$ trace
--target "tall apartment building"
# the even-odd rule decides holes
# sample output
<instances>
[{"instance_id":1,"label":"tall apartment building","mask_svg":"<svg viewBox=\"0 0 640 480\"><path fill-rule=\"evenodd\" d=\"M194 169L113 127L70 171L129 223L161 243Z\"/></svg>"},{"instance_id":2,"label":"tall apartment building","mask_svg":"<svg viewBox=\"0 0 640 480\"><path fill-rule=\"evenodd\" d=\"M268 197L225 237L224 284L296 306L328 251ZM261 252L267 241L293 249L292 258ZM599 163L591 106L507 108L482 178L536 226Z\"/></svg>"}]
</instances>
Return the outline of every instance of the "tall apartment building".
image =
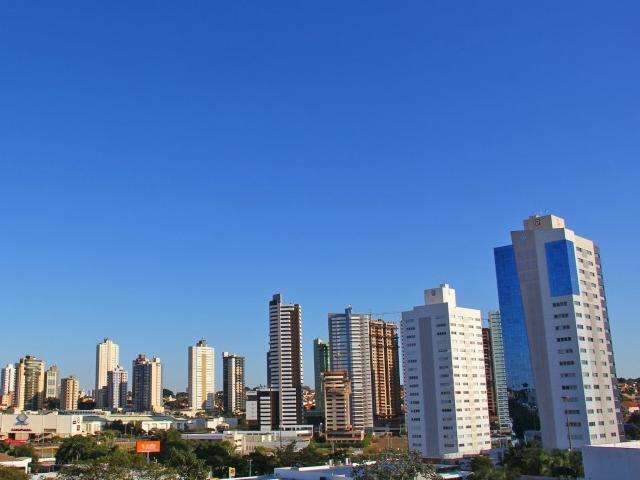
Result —
<instances>
[{"instance_id":1,"label":"tall apartment building","mask_svg":"<svg viewBox=\"0 0 640 480\"><path fill-rule=\"evenodd\" d=\"M370 314L354 314L350 305L343 313L329 313L328 320L331 371L347 371L351 382L351 422L354 429L373 429L373 409L370 342Z\"/></svg>"},{"instance_id":2,"label":"tall apartment building","mask_svg":"<svg viewBox=\"0 0 640 480\"><path fill-rule=\"evenodd\" d=\"M189 404L190 408L198 410L202 409L209 410L213 410L215 403L215 353L214 348L208 346L205 340L199 340L195 346L190 346L188 350L188 389Z\"/></svg>"},{"instance_id":3,"label":"tall apartment building","mask_svg":"<svg viewBox=\"0 0 640 480\"><path fill-rule=\"evenodd\" d=\"M280 412L279 403L278 392L270 388L247 391L246 404L246 418L248 426L253 429L258 429L262 431L270 431L278 429L280 425L279 410Z\"/></svg>"},{"instance_id":4,"label":"tall apartment building","mask_svg":"<svg viewBox=\"0 0 640 480\"><path fill-rule=\"evenodd\" d=\"M501 316L499 311L490 311L488 314L488 322L491 333L490 337L491 341L493 361L493 372L495 388L495 397L499 430L504 433L511 431L512 425L509 413L508 397L507 380L504 353L503 336L501 322Z\"/></svg>"},{"instance_id":5,"label":"tall apartment building","mask_svg":"<svg viewBox=\"0 0 640 480\"><path fill-rule=\"evenodd\" d=\"M245 411L246 407L245 378L245 358L228 352L223 352L223 406L226 413L235 414Z\"/></svg>"},{"instance_id":6,"label":"tall apartment building","mask_svg":"<svg viewBox=\"0 0 640 480\"><path fill-rule=\"evenodd\" d=\"M58 398L60 394L60 382L61 380L59 368L55 365L52 365L46 370L45 375L45 398Z\"/></svg>"},{"instance_id":7,"label":"tall apartment building","mask_svg":"<svg viewBox=\"0 0 640 480\"><path fill-rule=\"evenodd\" d=\"M64 411L75 410L78 408L79 389L79 382L76 376L69 376L61 380L60 406L60 410Z\"/></svg>"},{"instance_id":8,"label":"tall apartment building","mask_svg":"<svg viewBox=\"0 0 640 480\"><path fill-rule=\"evenodd\" d=\"M324 392L323 397L324 397L325 427L327 440L342 439L349 439L348 437L352 435L353 427L351 423L351 382L347 371L325 371L322 375L323 378L322 383ZM360 430L361 435L364 431Z\"/></svg>"},{"instance_id":9,"label":"tall apartment building","mask_svg":"<svg viewBox=\"0 0 640 480\"><path fill-rule=\"evenodd\" d=\"M96 345L96 373L94 394L97 408L107 408L109 404L108 386L107 382L108 378L108 372L114 369L119 363L119 346L110 339L105 338L103 342Z\"/></svg>"},{"instance_id":10,"label":"tall apartment building","mask_svg":"<svg viewBox=\"0 0 640 480\"><path fill-rule=\"evenodd\" d=\"M7 364L0 372L0 395L6 395L13 394L15 387L15 372L16 372L14 364Z\"/></svg>"},{"instance_id":11,"label":"tall apartment building","mask_svg":"<svg viewBox=\"0 0 640 480\"><path fill-rule=\"evenodd\" d=\"M401 414L400 369L399 352L398 324L391 322L386 322L382 320L370 320L370 353L372 373L373 403L374 417L379 420L386 420L396 417Z\"/></svg>"},{"instance_id":12,"label":"tall apartment building","mask_svg":"<svg viewBox=\"0 0 640 480\"><path fill-rule=\"evenodd\" d=\"M529 217L524 223L524 230L510 232L512 244L502 248L501 265L496 257L499 291L519 292L523 324L527 334L528 345L523 346L533 369L543 444L546 448L563 448L618 442L622 440L623 434L615 365L599 248L589 239L579 236L565 226L565 219L552 215ZM501 300L501 309L506 355L511 333L507 326ZM507 374L510 367L507 358ZM511 271L503 276L505 270Z\"/></svg>"},{"instance_id":13,"label":"tall apartment building","mask_svg":"<svg viewBox=\"0 0 640 480\"><path fill-rule=\"evenodd\" d=\"M127 406L128 380L128 373L123 368L117 365L112 370L107 371L107 404L105 408L112 410L116 410Z\"/></svg>"},{"instance_id":14,"label":"tall apartment building","mask_svg":"<svg viewBox=\"0 0 640 480\"><path fill-rule=\"evenodd\" d=\"M279 408L278 416L282 426L297 425L302 423L303 400L302 391L303 372L302 365L302 310L300 304L284 304L281 294L274 294L269 303L269 355L268 359L269 373L269 387L278 392Z\"/></svg>"},{"instance_id":15,"label":"tall apartment building","mask_svg":"<svg viewBox=\"0 0 640 480\"><path fill-rule=\"evenodd\" d=\"M403 312L401 322L406 409L409 448L420 453L425 458L456 458L466 455L474 455L491 448L490 432L482 339L481 311L457 306L455 290L446 284L425 291L425 305L414 307L411 311Z\"/></svg>"},{"instance_id":16,"label":"tall apartment building","mask_svg":"<svg viewBox=\"0 0 640 480\"><path fill-rule=\"evenodd\" d=\"M487 401L489 416L491 424L497 425L498 421L497 399L494 368L493 361L493 350L491 336L491 329L482 327L483 354L485 371L485 376L487 395Z\"/></svg>"},{"instance_id":17,"label":"tall apartment building","mask_svg":"<svg viewBox=\"0 0 640 480\"><path fill-rule=\"evenodd\" d=\"M133 409L137 412L159 412L163 411L162 383L162 365L160 359L156 357L150 359L144 354L139 354L137 358L133 361L132 370L132 391Z\"/></svg>"},{"instance_id":18,"label":"tall apartment building","mask_svg":"<svg viewBox=\"0 0 640 480\"><path fill-rule=\"evenodd\" d=\"M45 391L45 362L31 355L27 355L20 359L15 368L15 378L14 407L16 411L30 410L35 411L40 410L44 407Z\"/></svg>"},{"instance_id":19,"label":"tall apartment building","mask_svg":"<svg viewBox=\"0 0 640 480\"><path fill-rule=\"evenodd\" d=\"M314 364L315 396L316 408L319 412L324 412L324 401L322 381L322 373L328 371L330 367L329 347L328 343L318 338L313 340Z\"/></svg>"}]
</instances>

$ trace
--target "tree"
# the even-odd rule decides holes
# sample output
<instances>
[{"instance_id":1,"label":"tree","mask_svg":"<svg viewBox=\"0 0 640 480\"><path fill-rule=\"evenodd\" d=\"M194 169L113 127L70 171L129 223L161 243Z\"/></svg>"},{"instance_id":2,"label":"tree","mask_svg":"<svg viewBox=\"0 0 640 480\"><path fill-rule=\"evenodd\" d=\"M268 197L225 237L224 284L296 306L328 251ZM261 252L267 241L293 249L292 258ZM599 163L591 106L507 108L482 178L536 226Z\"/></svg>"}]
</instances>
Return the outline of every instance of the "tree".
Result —
<instances>
[{"instance_id":1,"label":"tree","mask_svg":"<svg viewBox=\"0 0 640 480\"><path fill-rule=\"evenodd\" d=\"M502 468L495 467L490 459L484 456L475 456L471 462L471 466L474 476L473 475L474 480L515 480L519 475Z\"/></svg>"},{"instance_id":2,"label":"tree","mask_svg":"<svg viewBox=\"0 0 640 480\"><path fill-rule=\"evenodd\" d=\"M99 444L92 438L80 436L67 437L61 444L56 453L56 463L60 465L69 464L74 462L97 459L108 455L113 452L115 448L105 441Z\"/></svg>"},{"instance_id":3,"label":"tree","mask_svg":"<svg viewBox=\"0 0 640 480\"><path fill-rule=\"evenodd\" d=\"M179 480L186 477L179 474L174 470L166 466L154 463L147 464L146 459L124 451L116 450L111 455L66 466L61 470L60 475L61 480Z\"/></svg>"},{"instance_id":4,"label":"tree","mask_svg":"<svg viewBox=\"0 0 640 480\"><path fill-rule=\"evenodd\" d=\"M203 461L209 466L214 477L223 477L227 475L229 467L234 467L240 470L243 465L243 459L235 454L233 446L227 442L202 442L195 446L195 453L198 458Z\"/></svg>"},{"instance_id":5,"label":"tree","mask_svg":"<svg viewBox=\"0 0 640 480\"><path fill-rule=\"evenodd\" d=\"M197 457L191 445L181 438L181 434L177 431L173 430L158 432L158 437L161 443L161 452L153 457L160 462L180 472L181 478L189 480L198 480L207 478L209 470L205 462Z\"/></svg>"},{"instance_id":6,"label":"tree","mask_svg":"<svg viewBox=\"0 0 640 480\"><path fill-rule=\"evenodd\" d=\"M265 475L272 474L278 465L273 453L261 447L257 447L256 449L244 458L248 465L249 460L251 460L251 473L255 475Z\"/></svg>"},{"instance_id":7,"label":"tree","mask_svg":"<svg viewBox=\"0 0 640 480\"><path fill-rule=\"evenodd\" d=\"M8 468L0 466L0 480L28 480L27 474L22 471L18 469L12 468Z\"/></svg>"},{"instance_id":8,"label":"tree","mask_svg":"<svg viewBox=\"0 0 640 480\"><path fill-rule=\"evenodd\" d=\"M584 475L583 470L581 453L577 451L555 450L547 451L542 448L540 444L536 442L509 448L505 455L504 462L505 469L510 473L516 475L549 476L565 478L577 478Z\"/></svg>"},{"instance_id":9,"label":"tree","mask_svg":"<svg viewBox=\"0 0 640 480\"><path fill-rule=\"evenodd\" d=\"M439 478L433 466L423 463L419 455L415 452L385 452L378 457L375 463L361 465L355 468L353 472L353 478L361 480L415 480L416 477L420 476L426 480L435 480Z\"/></svg>"},{"instance_id":10,"label":"tree","mask_svg":"<svg viewBox=\"0 0 640 480\"><path fill-rule=\"evenodd\" d=\"M529 407L530 406L525 405L514 399L509 399L509 411L513 421L513 430L517 437L522 439L524 436L524 432L528 430L540 430L540 421L536 410Z\"/></svg>"}]
</instances>

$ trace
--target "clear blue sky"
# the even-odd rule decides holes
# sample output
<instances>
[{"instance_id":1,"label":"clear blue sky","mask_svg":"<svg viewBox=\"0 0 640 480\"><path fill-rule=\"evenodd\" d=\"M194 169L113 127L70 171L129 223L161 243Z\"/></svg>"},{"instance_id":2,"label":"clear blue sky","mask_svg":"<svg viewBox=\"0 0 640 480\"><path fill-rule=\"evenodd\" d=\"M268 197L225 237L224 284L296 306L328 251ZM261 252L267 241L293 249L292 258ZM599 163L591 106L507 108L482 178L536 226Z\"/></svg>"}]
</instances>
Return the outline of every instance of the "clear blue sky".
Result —
<instances>
[{"instance_id":1,"label":"clear blue sky","mask_svg":"<svg viewBox=\"0 0 640 480\"><path fill-rule=\"evenodd\" d=\"M456 287L460 303L486 310L497 306L492 249L509 241L509 232L534 212L552 212L566 218L570 227L601 244L619 374L639 376L637 315L640 153L640 5L635 1L453 2L449 1L203 2L24 2L3 0L0 7L0 362L8 363L29 352L80 376L84 389L93 386L95 343L107 335L120 343L122 362L128 370L137 352L160 355L166 366L166 386L183 390L186 384L186 348L202 336L215 346L218 363L223 350L247 355L249 385L266 381L267 301L276 290L304 307L305 379L312 384L311 339L326 335L326 314L351 304L359 311L394 312L421 303L423 289L447 281Z\"/></svg>"}]
</instances>

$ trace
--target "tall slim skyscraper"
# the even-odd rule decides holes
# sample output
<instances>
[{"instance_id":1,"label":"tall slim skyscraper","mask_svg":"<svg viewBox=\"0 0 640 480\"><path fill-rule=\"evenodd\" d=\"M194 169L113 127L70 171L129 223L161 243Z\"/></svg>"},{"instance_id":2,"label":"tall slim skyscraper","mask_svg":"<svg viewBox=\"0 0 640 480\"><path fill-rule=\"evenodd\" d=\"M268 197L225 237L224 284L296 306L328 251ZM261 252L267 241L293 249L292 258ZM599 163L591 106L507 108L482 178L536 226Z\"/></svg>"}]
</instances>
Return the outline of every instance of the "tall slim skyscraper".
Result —
<instances>
[{"instance_id":1,"label":"tall slim skyscraper","mask_svg":"<svg viewBox=\"0 0 640 480\"><path fill-rule=\"evenodd\" d=\"M499 302L504 338L504 354L508 388L515 391L535 388L527 332L524 319L524 313L513 245L494 248L494 254Z\"/></svg>"},{"instance_id":2,"label":"tall slim skyscraper","mask_svg":"<svg viewBox=\"0 0 640 480\"><path fill-rule=\"evenodd\" d=\"M45 375L46 390L45 394L45 398L58 398L60 394L60 383L61 379L59 369L56 365L52 365L46 370Z\"/></svg>"},{"instance_id":3,"label":"tall slim skyscraper","mask_svg":"<svg viewBox=\"0 0 640 480\"><path fill-rule=\"evenodd\" d=\"M350 305L343 313L329 313L328 320L331 371L347 371L351 382L351 423L354 429L373 429L373 408L370 347L370 314L354 314Z\"/></svg>"},{"instance_id":4,"label":"tall slim skyscraper","mask_svg":"<svg viewBox=\"0 0 640 480\"><path fill-rule=\"evenodd\" d=\"M14 407L16 411L29 410L36 411L43 408L45 396L45 362L31 355L27 355L20 359L16 366L14 402Z\"/></svg>"},{"instance_id":5,"label":"tall slim skyscraper","mask_svg":"<svg viewBox=\"0 0 640 480\"><path fill-rule=\"evenodd\" d=\"M94 394L97 408L107 408L109 405L109 400L107 380L108 372L114 369L119 363L119 346L110 339L106 338L96 346L96 369L95 390Z\"/></svg>"},{"instance_id":6,"label":"tall slim skyscraper","mask_svg":"<svg viewBox=\"0 0 640 480\"><path fill-rule=\"evenodd\" d=\"M403 312L401 322L406 406L406 422L408 433L409 449L418 452L425 458L456 458L466 455L474 455L491 448L482 336L481 311L457 306L455 290L445 283L437 287L425 291L425 305L414 307L411 311Z\"/></svg>"},{"instance_id":7,"label":"tall slim skyscraper","mask_svg":"<svg viewBox=\"0 0 640 480\"><path fill-rule=\"evenodd\" d=\"M491 422L497 425L498 421L498 416L494 367L493 360L493 349L490 328L482 328L482 335L483 351L485 370L485 377L487 394L487 398L489 417Z\"/></svg>"},{"instance_id":8,"label":"tall slim skyscraper","mask_svg":"<svg viewBox=\"0 0 640 480\"><path fill-rule=\"evenodd\" d=\"M223 352L223 404L225 412L232 414L240 413L245 411L246 407L245 378L245 358L228 352Z\"/></svg>"},{"instance_id":9,"label":"tall slim skyscraper","mask_svg":"<svg viewBox=\"0 0 640 480\"><path fill-rule=\"evenodd\" d=\"M147 358L145 354L139 354L137 358L133 361L132 370L132 385L133 407L134 411L141 412L159 412L163 410L162 384L162 365L160 359L156 357L152 359Z\"/></svg>"},{"instance_id":10,"label":"tall slim skyscraper","mask_svg":"<svg viewBox=\"0 0 640 480\"><path fill-rule=\"evenodd\" d=\"M577 448L583 445L602 444L622 441L623 436L616 373L599 248L591 240L579 236L565 226L564 219L551 215L529 217L524 223L524 230L511 232L512 245L502 248L511 250L512 272L505 277L498 273L499 292L507 288L510 292L519 291L528 344L521 346L528 352L536 352L528 357L533 369L543 444L546 448ZM512 323L507 324L501 301L506 355L510 341ZM500 272L498 261L495 269ZM510 367L507 359L507 374Z\"/></svg>"},{"instance_id":11,"label":"tall slim skyscraper","mask_svg":"<svg viewBox=\"0 0 640 480\"><path fill-rule=\"evenodd\" d=\"M208 346L205 340L199 340L195 346L190 346L188 350L188 388L189 404L190 408L197 410L213 410L215 405L215 352L213 347Z\"/></svg>"},{"instance_id":12,"label":"tall slim skyscraper","mask_svg":"<svg viewBox=\"0 0 640 480\"><path fill-rule=\"evenodd\" d=\"M5 395L12 394L15 389L15 372L16 372L14 364L7 364L0 372L0 395Z\"/></svg>"},{"instance_id":13,"label":"tall slim skyscraper","mask_svg":"<svg viewBox=\"0 0 640 480\"><path fill-rule=\"evenodd\" d=\"M493 359L493 370L495 386L495 395L499 430L504 433L511 431L512 425L509 414L508 395L504 355L503 336L501 322L501 316L499 311L490 311L488 314L488 321L491 334L491 340Z\"/></svg>"},{"instance_id":14,"label":"tall slim skyscraper","mask_svg":"<svg viewBox=\"0 0 640 480\"><path fill-rule=\"evenodd\" d=\"M399 353L398 324L391 322L386 322L382 320L370 320L370 352L372 372L373 400L373 407L374 417L380 420L391 419L401 414L400 368Z\"/></svg>"},{"instance_id":15,"label":"tall slim skyscraper","mask_svg":"<svg viewBox=\"0 0 640 480\"><path fill-rule=\"evenodd\" d=\"M268 363L270 371L269 380L269 387L278 392L279 410L278 417L282 426L302 424L303 399L302 394L303 370L302 365L302 310L300 304L284 304L281 294L274 294L269 304L269 354Z\"/></svg>"},{"instance_id":16,"label":"tall slim skyscraper","mask_svg":"<svg viewBox=\"0 0 640 480\"><path fill-rule=\"evenodd\" d=\"M106 407L113 411L127 406L128 379L128 373L123 368L117 365L112 370L107 371L107 403Z\"/></svg>"},{"instance_id":17,"label":"tall slim skyscraper","mask_svg":"<svg viewBox=\"0 0 640 480\"><path fill-rule=\"evenodd\" d=\"M314 364L315 396L316 408L319 412L324 412L324 401L322 381L322 373L328 371L330 367L329 346L326 342L318 338L313 340Z\"/></svg>"},{"instance_id":18,"label":"tall slim skyscraper","mask_svg":"<svg viewBox=\"0 0 640 480\"><path fill-rule=\"evenodd\" d=\"M79 388L79 382L76 376L69 376L61 380L60 409L61 411L76 410L78 406Z\"/></svg>"}]
</instances>

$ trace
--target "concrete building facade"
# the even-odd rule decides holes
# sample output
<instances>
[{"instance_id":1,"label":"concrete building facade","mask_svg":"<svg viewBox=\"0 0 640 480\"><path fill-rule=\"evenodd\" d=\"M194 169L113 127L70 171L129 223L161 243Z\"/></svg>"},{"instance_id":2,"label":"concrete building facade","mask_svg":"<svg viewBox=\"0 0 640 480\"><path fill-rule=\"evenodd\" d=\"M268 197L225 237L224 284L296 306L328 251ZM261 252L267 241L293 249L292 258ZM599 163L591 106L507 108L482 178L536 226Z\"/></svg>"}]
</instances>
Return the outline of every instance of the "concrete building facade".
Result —
<instances>
[{"instance_id":1,"label":"concrete building facade","mask_svg":"<svg viewBox=\"0 0 640 480\"><path fill-rule=\"evenodd\" d=\"M507 380L504 356L504 351L503 336L501 324L501 316L499 311L490 311L488 314L488 322L491 333L490 337L492 349L493 363L494 388L499 430L504 433L510 432L512 428L512 424L509 413Z\"/></svg>"},{"instance_id":2,"label":"concrete building facade","mask_svg":"<svg viewBox=\"0 0 640 480\"><path fill-rule=\"evenodd\" d=\"M96 373L94 394L97 408L107 408L109 404L108 387L107 383L108 372L114 369L119 363L119 346L110 339L106 338L100 343L96 345Z\"/></svg>"},{"instance_id":3,"label":"concrete building facade","mask_svg":"<svg viewBox=\"0 0 640 480\"><path fill-rule=\"evenodd\" d=\"M316 409L320 412L324 412L324 402L322 380L322 374L330 369L330 362L329 347L328 343L318 338L313 340L314 364L315 398L316 404Z\"/></svg>"},{"instance_id":4,"label":"concrete building facade","mask_svg":"<svg viewBox=\"0 0 640 480\"><path fill-rule=\"evenodd\" d=\"M60 408L61 411L66 411L75 410L78 408L79 388L79 382L77 377L72 376L61 379Z\"/></svg>"},{"instance_id":5,"label":"concrete building facade","mask_svg":"<svg viewBox=\"0 0 640 480\"><path fill-rule=\"evenodd\" d=\"M371 319L370 314L354 314L350 305L343 313L329 313L328 320L331 371L347 371L351 382L351 423L355 429L369 430L373 428L373 407L371 370L370 337L369 323Z\"/></svg>"},{"instance_id":6,"label":"concrete building facade","mask_svg":"<svg viewBox=\"0 0 640 480\"><path fill-rule=\"evenodd\" d=\"M188 350L188 385L189 407L195 410L213 410L215 403L215 353L214 348L208 346L204 339L197 342L196 346L190 346Z\"/></svg>"},{"instance_id":7,"label":"concrete building facade","mask_svg":"<svg viewBox=\"0 0 640 480\"><path fill-rule=\"evenodd\" d=\"M139 354L137 358L133 361L132 370L132 388L133 410L137 412L159 412L163 411L162 381L162 364L159 358L155 357L150 359L144 354Z\"/></svg>"},{"instance_id":8,"label":"concrete building facade","mask_svg":"<svg viewBox=\"0 0 640 480\"><path fill-rule=\"evenodd\" d=\"M510 281L518 286L528 341L529 358L533 369L543 445L547 448L567 448L620 442L623 436L616 372L599 248L589 239L579 236L565 226L565 220L554 215L536 216L524 220L524 230L511 231L512 244L504 248L511 248L516 277ZM504 339L508 338L509 332L505 331Z\"/></svg>"},{"instance_id":9,"label":"concrete building facade","mask_svg":"<svg viewBox=\"0 0 640 480\"><path fill-rule=\"evenodd\" d=\"M279 403L279 392L273 389L267 388L247 391L246 406L246 420L250 428L265 431L270 431L280 428L280 421L279 414L280 410Z\"/></svg>"},{"instance_id":10,"label":"concrete building facade","mask_svg":"<svg viewBox=\"0 0 640 480\"><path fill-rule=\"evenodd\" d=\"M59 398L60 392L60 386L61 378L59 369L56 365L52 365L45 371L45 398Z\"/></svg>"},{"instance_id":11,"label":"concrete building facade","mask_svg":"<svg viewBox=\"0 0 640 480\"><path fill-rule=\"evenodd\" d=\"M15 389L15 374L16 370L14 364L11 363L4 366L0 372L0 395L8 395L13 393Z\"/></svg>"},{"instance_id":12,"label":"concrete building facade","mask_svg":"<svg viewBox=\"0 0 640 480\"><path fill-rule=\"evenodd\" d=\"M24 410L37 411L42 409L44 405L45 395L45 362L31 355L27 355L20 359L16 366L15 384L14 401L13 405L16 411L20 412Z\"/></svg>"},{"instance_id":13,"label":"concrete building facade","mask_svg":"<svg viewBox=\"0 0 640 480\"><path fill-rule=\"evenodd\" d=\"M281 294L274 294L269 303L269 354L268 358L269 382L268 386L278 392L279 406L278 416L282 426L302 425L303 401L302 383L303 379L302 356L302 307L298 304L284 304Z\"/></svg>"},{"instance_id":14,"label":"concrete building facade","mask_svg":"<svg viewBox=\"0 0 640 480\"><path fill-rule=\"evenodd\" d=\"M398 327L396 323L372 319L369 324L370 328L370 349L373 397L373 409L374 417L379 421L395 418L401 414L400 368Z\"/></svg>"},{"instance_id":15,"label":"concrete building facade","mask_svg":"<svg viewBox=\"0 0 640 480\"><path fill-rule=\"evenodd\" d=\"M124 409L127 405L128 381L128 372L118 365L117 365L112 370L107 371L107 408L111 410Z\"/></svg>"},{"instance_id":16,"label":"concrete building facade","mask_svg":"<svg viewBox=\"0 0 640 480\"><path fill-rule=\"evenodd\" d=\"M491 444L482 337L481 311L457 306L455 290L446 284L425 291L425 304L402 313L401 323L406 404L407 408L406 419L409 448L420 453L425 458L457 458L467 455L474 455L491 448Z\"/></svg>"},{"instance_id":17,"label":"concrete building facade","mask_svg":"<svg viewBox=\"0 0 640 480\"><path fill-rule=\"evenodd\" d=\"M223 352L223 407L225 411L230 414L237 414L245 411L246 407L245 378L245 358L228 352Z\"/></svg>"}]
</instances>

